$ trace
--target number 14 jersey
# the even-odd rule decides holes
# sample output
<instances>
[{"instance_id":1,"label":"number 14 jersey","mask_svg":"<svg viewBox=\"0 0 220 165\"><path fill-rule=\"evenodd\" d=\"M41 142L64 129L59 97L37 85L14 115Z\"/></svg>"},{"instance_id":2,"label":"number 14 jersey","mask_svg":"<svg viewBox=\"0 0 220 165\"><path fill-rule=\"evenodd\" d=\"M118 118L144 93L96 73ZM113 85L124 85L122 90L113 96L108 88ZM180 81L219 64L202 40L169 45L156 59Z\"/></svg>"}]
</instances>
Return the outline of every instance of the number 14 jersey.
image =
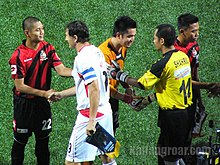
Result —
<instances>
[{"instance_id":1,"label":"number 14 jersey","mask_svg":"<svg viewBox=\"0 0 220 165\"><path fill-rule=\"evenodd\" d=\"M185 53L176 50L172 50L164 54L162 58L152 65L151 69L146 72L138 81L146 89L151 89L155 86L156 93L157 99L159 105L162 110L185 109L192 104L192 92L191 71L190 62L188 57Z\"/></svg>"}]
</instances>

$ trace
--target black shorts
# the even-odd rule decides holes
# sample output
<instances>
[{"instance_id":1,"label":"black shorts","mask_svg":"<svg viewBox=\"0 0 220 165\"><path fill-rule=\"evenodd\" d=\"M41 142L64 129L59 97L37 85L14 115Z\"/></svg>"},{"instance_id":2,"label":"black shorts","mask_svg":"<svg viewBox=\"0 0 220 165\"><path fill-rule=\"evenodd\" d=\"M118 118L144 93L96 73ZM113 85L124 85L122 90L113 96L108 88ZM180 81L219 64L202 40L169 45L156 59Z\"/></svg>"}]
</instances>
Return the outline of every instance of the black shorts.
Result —
<instances>
[{"instance_id":1,"label":"black shorts","mask_svg":"<svg viewBox=\"0 0 220 165\"><path fill-rule=\"evenodd\" d=\"M174 161L186 154L187 150L187 145L189 130L189 121L187 109L183 110L176 109L174 110L159 110L158 121L158 125L160 128L160 135L158 141L158 154L162 156L164 160L170 161Z\"/></svg>"},{"instance_id":2,"label":"black shorts","mask_svg":"<svg viewBox=\"0 0 220 165\"><path fill-rule=\"evenodd\" d=\"M111 106L113 118L113 128L114 130L119 127L119 100L115 99L111 97L110 96L110 100L109 101Z\"/></svg>"},{"instance_id":3,"label":"black shorts","mask_svg":"<svg viewBox=\"0 0 220 165\"><path fill-rule=\"evenodd\" d=\"M37 97L33 99L28 99L20 97L14 96L13 105L14 103L14 117L13 122L14 138L18 141L22 143L26 143L28 139L32 134L33 131L36 139L40 139L44 138L48 136L52 129L52 115L50 106L49 102L45 99L43 98Z\"/></svg>"}]
</instances>

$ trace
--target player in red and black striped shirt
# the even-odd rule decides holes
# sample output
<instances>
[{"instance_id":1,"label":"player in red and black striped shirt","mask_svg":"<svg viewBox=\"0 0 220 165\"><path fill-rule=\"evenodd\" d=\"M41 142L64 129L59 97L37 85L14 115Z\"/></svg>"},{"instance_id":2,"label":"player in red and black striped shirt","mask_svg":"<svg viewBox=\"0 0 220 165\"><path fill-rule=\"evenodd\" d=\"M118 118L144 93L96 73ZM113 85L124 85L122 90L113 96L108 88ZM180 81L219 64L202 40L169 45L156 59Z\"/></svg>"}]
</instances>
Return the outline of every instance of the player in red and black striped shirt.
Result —
<instances>
[{"instance_id":1,"label":"player in red and black striped shirt","mask_svg":"<svg viewBox=\"0 0 220 165\"><path fill-rule=\"evenodd\" d=\"M24 19L22 26L26 38L18 48L13 53L9 61L11 68L12 79L14 80L14 87L13 91L14 97L14 118L13 122L14 136L14 141L12 149L12 165L19 165L23 164L24 156L24 150L30 136L34 133L36 141L35 150L35 155L36 155L38 164L49 165L49 159L50 155L48 146L49 140L49 134L52 128L51 111L50 105L47 98L52 94L53 90L50 90L51 80L51 72L52 68L55 69L58 74L62 76L71 76L72 69L65 67L56 53L55 48L50 44L44 41L44 29L43 25L39 19L35 17L28 17Z\"/></svg>"}]
</instances>

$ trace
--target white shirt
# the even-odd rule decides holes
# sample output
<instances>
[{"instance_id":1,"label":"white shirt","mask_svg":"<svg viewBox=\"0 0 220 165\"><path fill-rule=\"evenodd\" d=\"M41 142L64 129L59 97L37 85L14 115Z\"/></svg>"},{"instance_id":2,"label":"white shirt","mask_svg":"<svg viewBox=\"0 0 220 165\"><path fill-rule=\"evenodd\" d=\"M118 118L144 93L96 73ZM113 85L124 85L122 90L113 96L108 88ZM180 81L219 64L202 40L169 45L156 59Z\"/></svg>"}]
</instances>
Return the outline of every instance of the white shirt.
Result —
<instances>
[{"instance_id":1,"label":"white shirt","mask_svg":"<svg viewBox=\"0 0 220 165\"><path fill-rule=\"evenodd\" d=\"M89 45L82 48L75 58L74 64L73 71L72 73L74 78L76 89L77 106L77 110L80 110L90 108L89 97L88 84L89 84L95 80L98 80L98 82L100 93L100 97L99 106L106 105L104 104L109 103L109 85L106 66L104 56L100 49L99 49L93 45Z\"/></svg>"}]
</instances>

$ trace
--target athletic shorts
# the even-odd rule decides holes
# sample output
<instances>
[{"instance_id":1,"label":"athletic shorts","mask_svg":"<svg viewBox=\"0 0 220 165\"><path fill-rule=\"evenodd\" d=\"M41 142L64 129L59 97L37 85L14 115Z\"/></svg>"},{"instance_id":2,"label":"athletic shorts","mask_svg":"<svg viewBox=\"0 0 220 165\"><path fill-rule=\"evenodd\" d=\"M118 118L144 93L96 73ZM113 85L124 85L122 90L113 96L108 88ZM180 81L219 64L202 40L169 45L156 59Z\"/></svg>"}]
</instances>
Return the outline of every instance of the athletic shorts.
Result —
<instances>
[{"instance_id":1,"label":"athletic shorts","mask_svg":"<svg viewBox=\"0 0 220 165\"><path fill-rule=\"evenodd\" d=\"M45 99L43 98L37 97L33 99L28 99L16 96L14 96L13 105L14 103L14 114L13 125L14 137L18 142L22 143L26 143L28 139L32 134L33 131L36 139L40 139L44 138L48 136L52 129L52 118L51 110L49 102Z\"/></svg>"},{"instance_id":2,"label":"athletic shorts","mask_svg":"<svg viewBox=\"0 0 220 165\"><path fill-rule=\"evenodd\" d=\"M119 127L119 100L115 99L111 97L110 98L109 103L110 101L112 111L113 123L113 128L114 130Z\"/></svg>"},{"instance_id":3,"label":"athletic shorts","mask_svg":"<svg viewBox=\"0 0 220 165\"><path fill-rule=\"evenodd\" d=\"M103 154L98 148L86 142L85 141L85 140L87 136L86 132L86 128L88 124L89 118L89 109L84 109L86 110L80 110L78 114L77 118L75 122L75 127L74 125L73 130L70 138L69 143L67 150L66 159L68 161L75 162L79 162L94 161L97 154L98 155ZM112 113L111 108L109 103L106 105L98 108L98 110L96 120L104 129L113 136L112 117Z\"/></svg>"},{"instance_id":4,"label":"athletic shorts","mask_svg":"<svg viewBox=\"0 0 220 165\"><path fill-rule=\"evenodd\" d=\"M174 161L183 156L187 151L187 143L189 131L189 121L187 109L183 110L176 109L174 110L161 110L160 108L159 113L158 120L160 129L160 133L158 141L158 154L163 157L164 160L170 161Z\"/></svg>"}]
</instances>

